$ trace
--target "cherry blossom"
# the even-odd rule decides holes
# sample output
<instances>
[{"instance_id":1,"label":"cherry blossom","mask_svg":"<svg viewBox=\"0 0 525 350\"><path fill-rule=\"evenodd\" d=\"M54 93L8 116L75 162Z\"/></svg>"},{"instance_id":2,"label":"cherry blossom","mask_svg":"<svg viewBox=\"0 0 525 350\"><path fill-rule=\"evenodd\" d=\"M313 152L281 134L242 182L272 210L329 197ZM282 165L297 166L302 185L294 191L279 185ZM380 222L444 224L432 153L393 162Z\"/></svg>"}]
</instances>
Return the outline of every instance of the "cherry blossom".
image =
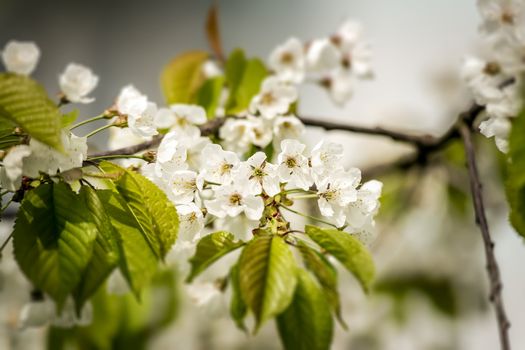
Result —
<instances>
[{"instance_id":1,"label":"cherry blossom","mask_svg":"<svg viewBox=\"0 0 525 350\"><path fill-rule=\"evenodd\" d=\"M34 42L24 42L12 40L7 43L2 52L2 59L7 71L23 75L30 75L35 69L40 57L40 50Z\"/></svg>"}]
</instances>

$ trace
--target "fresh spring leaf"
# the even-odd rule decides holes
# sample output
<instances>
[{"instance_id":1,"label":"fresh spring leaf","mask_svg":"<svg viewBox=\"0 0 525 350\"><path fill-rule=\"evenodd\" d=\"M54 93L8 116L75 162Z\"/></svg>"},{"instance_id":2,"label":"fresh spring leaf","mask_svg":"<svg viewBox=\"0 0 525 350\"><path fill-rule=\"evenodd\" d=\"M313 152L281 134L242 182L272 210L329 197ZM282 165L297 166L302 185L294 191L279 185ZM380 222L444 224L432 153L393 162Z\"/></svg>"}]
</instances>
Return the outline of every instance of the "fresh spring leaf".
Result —
<instances>
[{"instance_id":1,"label":"fresh spring leaf","mask_svg":"<svg viewBox=\"0 0 525 350\"><path fill-rule=\"evenodd\" d=\"M338 260L348 270L356 277L365 291L368 291L375 275L375 270L372 258L370 254L361 242L348 233L334 229L325 229L314 226L306 225L305 230L306 234L322 248Z\"/></svg>"},{"instance_id":2,"label":"fresh spring leaf","mask_svg":"<svg viewBox=\"0 0 525 350\"><path fill-rule=\"evenodd\" d=\"M507 164L507 178L505 187L508 201L510 205L510 221L518 233L525 238L525 109L523 109L513 121L509 139L509 148Z\"/></svg>"},{"instance_id":3,"label":"fresh spring leaf","mask_svg":"<svg viewBox=\"0 0 525 350\"><path fill-rule=\"evenodd\" d=\"M120 259L120 252L118 239L119 235L112 224L112 219L109 215L110 211L106 209L99 195L104 199L108 198L102 194L110 190L102 190L96 191L88 186L82 186L81 191L85 196L87 207L97 228L98 233L93 248L93 255L83 275L80 283L75 292L75 297L77 312L80 312L84 304L96 291L118 264Z\"/></svg>"},{"instance_id":4,"label":"fresh spring leaf","mask_svg":"<svg viewBox=\"0 0 525 350\"><path fill-rule=\"evenodd\" d=\"M264 322L285 310L291 302L297 282L297 267L293 254L281 236L262 236L254 239L245 247L239 260L239 271L240 289L242 298L254 314L256 323L255 328L255 333Z\"/></svg>"},{"instance_id":5,"label":"fresh spring leaf","mask_svg":"<svg viewBox=\"0 0 525 350\"><path fill-rule=\"evenodd\" d=\"M202 51L189 51L174 58L164 69L161 75L161 82L162 90L168 104L181 103L192 103L196 93L204 79L202 71L202 66L209 56L208 52Z\"/></svg>"},{"instance_id":6,"label":"fresh spring leaf","mask_svg":"<svg viewBox=\"0 0 525 350\"><path fill-rule=\"evenodd\" d=\"M239 270L239 265L235 264L231 269L229 274L232 291L231 297L230 310L230 314L236 325L240 329L246 332L248 331L244 323L244 319L247 313L247 306L242 298L240 289Z\"/></svg>"},{"instance_id":7,"label":"fresh spring leaf","mask_svg":"<svg viewBox=\"0 0 525 350\"><path fill-rule=\"evenodd\" d=\"M74 109L68 113L62 115L61 124L62 127L64 128L69 126L74 122L75 122L78 117L79 113L79 111L78 109Z\"/></svg>"},{"instance_id":8,"label":"fresh spring leaf","mask_svg":"<svg viewBox=\"0 0 525 350\"><path fill-rule=\"evenodd\" d=\"M326 257L303 243L299 241L298 246L306 268L313 273L320 285L326 297L336 316L343 328L347 329L347 326L342 316L341 309L340 299L338 291L338 281L337 272L334 266L330 263Z\"/></svg>"},{"instance_id":9,"label":"fresh spring leaf","mask_svg":"<svg viewBox=\"0 0 525 350\"><path fill-rule=\"evenodd\" d=\"M246 58L243 50L238 48L231 52L225 65L225 74L229 92L228 99L226 103L226 110L228 113L233 112L231 108L235 108L237 91L242 79L243 75L246 65Z\"/></svg>"},{"instance_id":10,"label":"fresh spring leaf","mask_svg":"<svg viewBox=\"0 0 525 350\"><path fill-rule=\"evenodd\" d=\"M55 103L51 101L43 87L28 77L20 75L8 73L0 73L0 118L7 119L23 129L28 134L35 139L55 149L62 150L61 137L61 116Z\"/></svg>"},{"instance_id":11,"label":"fresh spring leaf","mask_svg":"<svg viewBox=\"0 0 525 350\"><path fill-rule=\"evenodd\" d=\"M120 193L133 213L147 237L153 249L158 256L163 258L171 248L177 238L179 223L177 212L174 204L167 198L166 194L149 180L140 174L126 170L122 177L116 182L118 192Z\"/></svg>"},{"instance_id":12,"label":"fresh spring leaf","mask_svg":"<svg viewBox=\"0 0 525 350\"><path fill-rule=\"evenodd\" d=\"M191 267L191 272L186 281L190 282L212 264L223 256L245 244L241 241L235 241L234 237L231 233L223 231L219 231L210 234L204 237L198 242L194 256L190 259Z\"/></svg>"},{"instance_id":13,"label":"fresh spring leaf","mask_svg":"<svg viewBox=\"0 0 525 350\"><path fill-rule=\"evenodd\" d=\"M118 241L120 256L119 267L134 294L138 298L143 288L147 286L157 271L158 258L151 247L148 240L136 218L124 199L118 192L110 190L100 190L96 192L109 218L114 231L118 233Z\"/></svg>"},{"instance_id":14,"label":"fresh spring leaf","mask_svg":"<svg viewBox=\"0 0 525 350\"><path fill-rule=\"evenodd\" d=\"M230 89L230 96L226 106L226 113L236 113L245 110L249 107L251 100L259 91L263 80L269 74L263 62L255 57L247 61L242 50L236 50L231 54L226 66L226 75L227 83Z\"/></svg>"},{"instance_id":15,"label":"fresh spring leaf","mask_svg":"<svg viewBox=\"0 0 525 350\"><path fill-rule=\"evenodd\" d=\"M121 237L122 253L124 257L120 266L128 282L137 296L142 288L146 285L156 271L157 260L164 257L176 240L179 226L178 214L174 205L160 189L145 177L130 170L124 169L108 162L103 162L99 165L104 171L121 175L115 181L115 190L104 192L99 191L103 203L111 219L112 224Z\"/></svg>"},{"instance_id":16,"label":"fresh spring leaf","mask_svg":"<svg viewBox=\"0 0 525 350\"><path fill-rule=\"evenodd\" d=\"M223 87L225 80L224 76L218 76L206 80L199 89L197 93L196 99L196 103L205 109L208 119L214 119L216 114L216 110L219 104Z\"/></svg>"},{"instance_id":17,"label":"fresh spring leaf","mask_svg":"<svg viewBox=\"0 0 525 350\"><path fill-rule=\"evenodd\" d=\"M63 183L56 184L44 184L33 190L27 192L18 212L13 235L15 257L21 269L37 289L42 290L53 298L60 308L69 294L77 287L92 256L93 245L97 235L97 227L92 217L85 200L87 192L83 191L77 194L71 190L67 184Z\"/></svg>"},{"instance_id":18,"label":"fresh spring leaf","mask_svg":"<svg viewBox=\"0 0 525 350\"><path fill-rule=\"evenodd\" d=\"M277 317L277 323L280 336L284 346L286 349L301 350L318 350L329 349L332 341L333 333L333 320L329 310L331 310L324 294L310 274L300 268L297 273L298 281L293 300L287 309Z\"/></svg>"}]
</instances>

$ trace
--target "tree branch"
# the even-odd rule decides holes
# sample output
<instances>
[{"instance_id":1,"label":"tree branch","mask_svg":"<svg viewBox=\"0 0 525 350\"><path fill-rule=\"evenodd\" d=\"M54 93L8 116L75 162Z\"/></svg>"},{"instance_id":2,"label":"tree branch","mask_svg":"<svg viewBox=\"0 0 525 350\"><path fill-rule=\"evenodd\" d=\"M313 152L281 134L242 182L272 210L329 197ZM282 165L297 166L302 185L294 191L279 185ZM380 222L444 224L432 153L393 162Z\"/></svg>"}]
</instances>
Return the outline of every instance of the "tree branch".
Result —
<instances>
[{"instance_id":1,"label":"tree branch","mask_svg":"<svg viewBox=\"0 0 525 350\"><path fill-rule=\"evenodd\" d=\"M480 182L476 161L470 126L465 122L460 122L458 128L464 143L471 190L476 218L476 222L480 229L483 240L486 259L487 263L486 267L490 283L490 300L494 306L497 318L501 348L503 350L510 350L510 345L508 331L510 324L507 318L503 303L502 288L502 284L498 264L494 252L494 244L491 238L485 212L482 194L482 186Z\"/></svg>"}]
</instances>

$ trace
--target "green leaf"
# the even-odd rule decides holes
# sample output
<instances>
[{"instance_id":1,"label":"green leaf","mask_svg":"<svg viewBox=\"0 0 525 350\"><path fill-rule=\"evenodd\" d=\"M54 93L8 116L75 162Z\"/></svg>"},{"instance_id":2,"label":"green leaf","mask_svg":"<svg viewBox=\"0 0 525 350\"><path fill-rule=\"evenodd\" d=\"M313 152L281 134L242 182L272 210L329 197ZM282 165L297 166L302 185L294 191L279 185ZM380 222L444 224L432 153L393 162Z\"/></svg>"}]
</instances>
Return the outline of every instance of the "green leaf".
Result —
<instances>
[{"instance_id":1,"label":"green leaf","mask_svg":"<svg viewBox=\"0 0 525 350\"><path fill-rule=\"evenodd\" d=\"M298 350L318 350L329 349L332 341L333 333L333 322L330 311L330 307L326 299L325 295L310 275L304 270L300 269L298 272L298 281L293 300L287 309L277 317L277 322L279 333L285 349Z\"/></svg>"},{"instance_id":2,"label":"green leaf","mask_svg":"<svg viewBox=\"0 0 525 350\"><path fill-rule=\"evenodd\" d=\"M507 166L506 192L508 201L510 205L510 221L518 233L525 238L525 108L519 114L513 121L509 139L509 148Z\"/></svg>"},{"instance_id":3,"label":"green leaf","mask_svg":"<svg viewBox=\"0 0 525 350\"><path fill-rule=\"evenodd\" d=\"M236 101L236 96L238 88L241 82L246 65L246 58L243 50L238 48L231 52L225 65L225 73L227 85L228 85L229 93L228 99L226 103L226 110L228 113L232 111L230 110L235 107Z\"/></svg>"},{"instance_id":4,"label":"green leaf","mask_svg":"<svg viewBox=\"0 0 525 350\"><path fill-rule=\"evenodd\" d=\"M253 239L244 249L239 260L239 271L240 287L242 298L254 314L256 323L255 328L255 333L264 322L285 310L291 302L297 281L296 271L297 267L292 253L283 239L278 236L264 236Z\"/></svg>"},{"instance_id":5,"label":"green leaf","mask_svg":"<svg viewBox=\"0 0 525 350\"><path fill-rule=\"evenodd\" d=\"M223 231L219 231L210 234L204 237L198 242L195 254L190 260L191 268L191 272L186 281L190 282L213 263L225 255L245 244L241 241L235 241L234 237L231 233Z\"/></svg>"},{"instance_id":6,"label":"green leaf","mask_svg":"<svg viewBox=\"0 0 525 350\"><path fill-rule=\"evenodd\" d=\"M240 288L239 269L239 265L235 264L231 269L229 274L232 291L230 309L230 314L236 325L240 329L246 332L248 331L244 323L244 319L247 313L247 306L242 298Z\"/></svg>"},{"instance_id":7,"label":"green leaf","mask_svg":"<svg viewBox=\"0 0 525 350\"><path fill-rule=\"evenodd\" d=\"M112 225L111 220L104 206L97 193L107 192L110 190L102 190L96 191L87 186L83 186L81 190L86 200L87 207L92 216L93 220L97 227L98 233L94 244L92 257L87 267L80 283L75 292L75 297L77 312L80 312L84 304L97 290L106 279L115 267L119 265L120 251L118 241L119 234Z\"/></svg>"},{"instance_id":8,"label":"green leaf","mask_svg":"<svg viewBox=\"0 0 525 350\"><path fill-rule=\"evenodd\" d=\"M171 61L164 69L161 75L161 82L162 90L168 104L181 103L191 103L204 78L202 71L202 66L209 56L208 52L202 51L189 51L178 56Z\"/></svg>"},{"instance_id":9,"label":"green leaf","mask_svg":"<svg viewBox=\"0 0 525 350\"><path fill-rule=\"evenodd\" d=\"M114 230L119 235L117 241L119 248L120 256L119 267L135 295L138 299L143 288L148 285L155 274L157 270L158 262L158 258L151 247L137 220L128 206L125 200L120 194L115 191L107 190L98 190L97 194L101 202Z\"/></svg>"},{"instance_id":10,"label":"green leaf","mask_svg":"<svg viewBox=\"0 0 525 350\"><path fill-rule=\"evenodd\" d=\"M361 242L348 233L334 229L325 229L314 226L306 225L305 230L306 234L322 248L337 259L348 270L356 277L361 284L364 290L368 291L375 275L375 269L372 258L370 254Z\"/></svg>"},{"instance_id":11,"label":"green leaf","mask_svg":"<svg viewBox=\"0 0 525 350\"><path fill-rule=\"evenodd\" d=\"M127 170L124 173L116 182L117 190L122 196L138 221L150 244L155 253L160 257L164 257L175 242L177 237L179 224L178 215L175 206L167 197L165 193L149 180L140 174Z\"/></svg>"},{"instance_id":12,"label":"green leaf","mask_svg":"<svg viewBox=\"0 0 525 350\"><path fill-rule=\"evenodd\" d=\"M298 248L302 256L306 268L313 273L323 290L329 303L334 311L335 314L343 328L347 329L347 326L342 316L341 309L340 299L338 291L338 282L337 271L325 256L307 246L302 242L298 242Z\"/></svg>"},{"instance_id":13,"label":"green leaf","mask_svg":"<svg viewBox=\"0 0 525 350\"><path fill-rule=\"evenodd\" d=\"M208 119L215 119L215 113L220 101L221 95L225 80L224 76L216 76L218 77L211 78L205 81L199 89L197 93L197 99L196 103L204 108L206 111Z\"/></svg>"},{"instance_id":14,"label":"green leaf","mask_svg":"<svg viewBox=\"0 0 525 350\"><path fill-rule=\"evenodd\" d=\"M0 117L8 120L20 127L28 134L35 139L56 149L61 150L62 148L60 133L61 131L61 115L55 103L49 99L46 92L43 87L28 77L20 75L8 73L0 73Z\"/></svg>"},{"instance_id":15,"label":"green leaf","mask_svg":"<svg viewBox=\"0 0 525 350\"><path fill-rule=\"evenodd\" d=\"M48 293L60 306L79 283L84 272L92 256L93 244L97 235L97 228L87 207L84 192L76 194L64 183L45 184L26 193L19 210L13 234L15 257L20 267L36 288Z\"/></svg>"},{"instance_id":16,"label":"green leaf","mask_svg":"<svg viewBox=\"0 0 525 350\"><path fill-rule=\"evenodd\" d=\"M234 102L230 102L230 108L226 108L228 113L236 113L245 110L249 107L251 100L259 91L263 80L268 74L268 72L262 61L256 58L254 58L247 61L245 65L241 80L236 90Z\"/></svg>"},{"instance_id":17,"label":"green leaf","mask_svg":"<svg viewBox=\"0 0 525 350\"><path fill-rule=\"evenodd\" d=\"M78 109L74 109L68 113L62 115L61 124L62 128L70 126L78 117L79 113L79 111Z\"/></svg>"}]
</instances>

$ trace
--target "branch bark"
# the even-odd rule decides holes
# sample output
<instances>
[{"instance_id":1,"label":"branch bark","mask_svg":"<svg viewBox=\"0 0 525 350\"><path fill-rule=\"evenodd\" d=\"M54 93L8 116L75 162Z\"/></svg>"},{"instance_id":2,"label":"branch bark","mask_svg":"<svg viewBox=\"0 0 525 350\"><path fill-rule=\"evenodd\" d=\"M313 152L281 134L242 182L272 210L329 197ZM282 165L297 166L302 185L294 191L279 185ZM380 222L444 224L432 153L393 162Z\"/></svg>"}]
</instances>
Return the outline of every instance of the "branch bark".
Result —
<instances>
[{"instance_id":1,"label":"branch bark","mask_svg":"<svg viewBox=\"0 0 525 350\"><path fill-rule=\"evenodd\" d=\"M465 122L460 122L458 128L464 143L470 182L470 186L476 218L476 222L481 232L483 240L486 259L487 263L486 267L490 283L490 294L489 298L493 305L496 313L501 347L502 350L510 350L510 345L508 331L510 324L507 318L503 302L501 278L499 268L494 252L494 244L491 237L485 213L482 191L482 186L479 178L474 147L472 141L472 131L469 125Z\"/></svg>"}]
</instances>

